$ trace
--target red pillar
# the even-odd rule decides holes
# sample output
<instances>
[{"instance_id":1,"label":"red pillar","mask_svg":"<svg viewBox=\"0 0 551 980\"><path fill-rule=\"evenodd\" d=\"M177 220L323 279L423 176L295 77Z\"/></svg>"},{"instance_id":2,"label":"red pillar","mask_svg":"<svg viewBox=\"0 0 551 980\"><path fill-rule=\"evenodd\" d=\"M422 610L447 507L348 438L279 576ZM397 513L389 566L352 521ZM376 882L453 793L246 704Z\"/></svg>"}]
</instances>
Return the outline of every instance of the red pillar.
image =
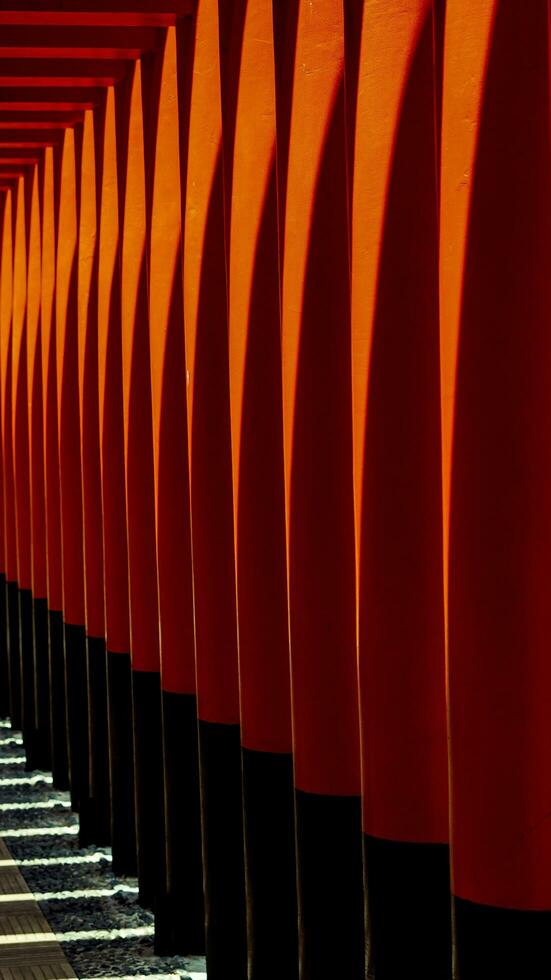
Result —
<instances>
[{"instance_id":1,"label":"red pillar","mask_svg":"<svg viewBox=\"0 0 551 980\"><path fill-rule=\"evenodd\" d=\"M12 421L12 322L13 300L13 191L9 190L6 194L3 217L1 268L1 304L2 326L0 337L2 360L2 431L4 494L4 532L5 552L8 654L9 660L10 713L12 725L15 729L21 729L21 673L19 651L19 616L18 609L16 532Z\"/></svg>"},{"instance_id":2,"label":"red pillar","mask_svg":"<svg viewBox=\"0 0 551 980\"><path fill-rule=\"evenodd\" d=\"M167 898L156 919L158 945L168 950L203 953L205 945L205 926L200 816L194 615L191 550L186 389L186 362L183 313L181 194L179 143L180 109L177 88L177 29L170 28L156 56L143 64L147 103L144 107L149 275L149 330L155 490L155 517L159 597L167 849ZM179 41L185 51L193 24L186 20Z\"/></svg>"},{"instance_id":3,"label":"red pillar","mask_svg":"<svg viewBox=\"0 0 551 980\"><path fill-rule=\"evenodd\" d=\"M369 968L376 977L403 977L412 959L422 965L423 976L440 980L451 975L451 922L448 838L448 777L444 663L439 372L436 77L434 12L432 0L410 0L399 5L365 0L358 23L351 18L347 67L352 183L351 238L353 433L358 625L362 745L363 822L368 925Z\"/></svg>"},{"instance_id":4,"label":"red pillar","mask_svg":"<svg viewBox=\"0 0 551 980\"><path fill-rule=\"evenodd\" d=\"M86 615L86 652L88 676L88 700L90 719L89 769L90 773L90 806L86 814L81 813L81 837L98 844L110 842L110 799L107 726L107 690L104 595L103 535L99 425L98 332L98 206L99 192L96 175L98 167L94 112L87 110L84 117L79 175L80 199L78 258L78 336L80 440L82 479L85 605Z\"/></svg>"},{"instance_id":5,"label":"red pillar","mask_svg":"<svg viewBox=\"0 0 551 980\"><path fill-rule=\"evenodd\" d=\"M119 873L135 873L137 867L133 754L128 561L125 491L123 402L122 395L122 346L120 292L120 245L115 98L113 87L108 87L101 135L102 173L99 236L98 302L98 349L101 481L103 516L103 543L105 586L105 616L107 655L112 827L112 843L114 867Z\"/></svg>"},{"instance_id":6,"label":"red pillar","mask_svg":"<svg viewBox=\"0 0 551 980\"><path fill-rule=\"evenodd\" d=\"M336 962L343 975L352 978L364 977L364 945L359 732L355 613L354 525L353 518L349 261L344 66L344 28L342 3L334 0L325 4L273 3L276 45L278 188L280 210L283 396L286 519L289 596L294 762L295 766L301 977L329 977Z\"/></svg>"},{"instance_id":7,"label":"red pillar","mask_svg":"<svg viewBox=\"0 0 551 980\"><path fill-rule=\"evenodd\" d=\"M78 375L77 249L77 193L74 131L66 128L62 144L59 177L59 206L57 226L56 275L56 335L58 434L59 457L64 639L68 732L69 770L73 807L77 809L88 794L88 737L84 583L82 491Z\"/></svg>"},{"instance_id":8,"label":"red pillar","mask_svg":"<svg viewBox=\"0 0 551 980\"><path fill-rule=\"evenodd\" d=\"M232 962L236 980L246 977L246 936L238 676L229 386L220 76L217 0L201 0L197 8L193 70L186 97L184 177L185 218L183 252L184 276L183 304L187 377L188 437L195 610L196 650L207 936L207 969L214 979L225 974L227 962Z\"/></svg>"},{"instance_id":9,"label":"red pillar","mask_svg":"<svg viewBox=\"0 0 551 980\"><path fill-rule=\"evenodd\" d=\"M163 768L158 587L156 561L154 481L148 308L147 295L145 170L141 62L137 62L126 80L118 88L117 148L121 226L121 305L123 412L131 642L138 873L141 903L156 907L166 889Z\"/></svg>"},{"instance_id":10,"label":"red pillar","mask_svg":"<svg viewBox=\"0 0 551 980\"><path fill-rule=\"evenodd\" d=\"M457 963L461 978L543 976L550 970L551 874L551 777L548 762L551 751L549 620L551 447L546 436L546 420L551 410L551 360L549 320L551 297L551 216L548 4L542 0L523 6L495 0L478 3L449 1L447 10L444 57L441 227L440 255L444 516L451 784L452 874L455 903Z\"/></svg>"},{"instance_id":11,"label":"red pillar","mask_svg":"<svg viewBox=\"0 0 551 980\"><path fill-rule=\"evenodd\" d=\"M29 767L34 769L36 740L35 727L35 693L32 621L31 515L30 510L29 441L27 378L27 208L26 178L20 177L17 181L17 189L15 197L13 271L12 346L12 437L16 534L19 635L22 699L22 723L23 739Z\"/></svg>"},{"instance_id":12,"label":"red pillar","mask_svg":"<svg viewBox=\"0 0 551 980\"><path fill-rule=\"evenodd\" d=\"M36 743L35 748L35 762L40 769L51 769L51 709L48 638L46 528L45 519L44 446L42 382L41 292L41 222L39 192L39 172L35 165L30 174L30 210L29 223L27 299L27 385L29 444L32 581L32 627L34 650Z\"/></svg>"},{"instance_id":13,"label":"red pillar","mask_svg":"<svg viewBox=\"0 0 551 980\"><path fill-rule=\"evenodd\" d=\"M234 523L239 645L239 673L248 937L248 978L298 977L298 942L288 620L285 534L276 163L275 74L271 0L237 0L231 3L219 2L219 12L228 296L229 360Z\"/></svg>"},{"instance_id":14,"label":"red pillar","mask_svg":"<svg viewBox=\"0 0 551 980\"><path fill-rule=\"evenodd\" d=\"M41 192L42 199L41 312L42 380L44 443L46 542L47 560L48 629L51 687L51 724L53 781L56 788L65 789L68 785L68 766L66 724L66 692L63 643L61 528L60 494L59 443L57 405L57 341L55 323L56 265L54 183L54 153L50 146L44 152Z\"/></svg>"}]
</instances>

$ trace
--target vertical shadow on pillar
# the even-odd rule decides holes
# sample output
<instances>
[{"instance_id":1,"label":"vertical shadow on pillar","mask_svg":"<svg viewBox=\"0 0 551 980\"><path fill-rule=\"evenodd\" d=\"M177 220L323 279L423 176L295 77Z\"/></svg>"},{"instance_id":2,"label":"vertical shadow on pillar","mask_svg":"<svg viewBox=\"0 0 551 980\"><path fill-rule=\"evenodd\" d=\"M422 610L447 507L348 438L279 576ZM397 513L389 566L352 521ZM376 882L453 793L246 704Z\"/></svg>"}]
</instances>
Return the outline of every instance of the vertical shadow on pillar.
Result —
<instances>
[{"instance_id":1,"label":"vertical shadow on pillar","mask_svg":"<svg viewBox=\"0 0 551 980\"><path fill-rule=\"evenodd\" d=\"M368 794L376 800L378 783L386 800L393 791L389 781L402 783L395 793L398 824L416 797L431 802L432 810L424 803L426 842L393 839L394 833L364 836L368 942L368 976L383 980L399 980L418 962L426 980L444 980L451 976L451 905L447 827L447 744L445 706L444 643L441 562L442 555L438 278L437 175L435 166L433 28L430 11L421 30L410 66L396 129L392 167L389 177L373 332L363 473L360 586L360 659L366 701L363 708L372 744L365 738L363 748Z\"/></svg>"},{"instance_id":2,"label":"vertical shadow on pillar","mask_svg":"<svg viewBox=\"0 0 551 980\"><path fill-rule=\"evenodd\" d=\"M136 875L137 869L134 769L132 718L132 687L130 654L107 652L107 689L111 811L111 838L113 870L116 875Z\"/></svg>"},{"instance_id":3,"label":"vertical shadow on pillar","mask_svg":"<svg viewBox=\"0 0 551 980\"><path fill-rule=\"evenodd\" d=\"M56 610L49 610L48 621L49 643L49 659L51 702L51 743L53 784L56 789L65 790L69 789L67 706L67 699L65 669L64 636L62 611Z\"/></svg>"},{"instance_id":4,"label":"vertical shadow on pillar","mask_svg":"<svg viewBox=\"0 0 551 980\"><path fill-rule=\"evenodd\" d=\"M81 815L81 839L97 845L106 845L110 843L111 837L108 724L107 699L107 666L106 647L104 638L86 636L86 651L89 715L89 735L90 795L88 824L84 827Z\"/></svg>"},{"instance_id":5,"label":"vertical shadow on pillar","mask_svg":"<svg viewBox=\"0 0 551 980\"><path fill-rule=\"evenodd\" d=\"M22 724L21 660L20 653L19 618L19 590L16 582L7 580L6 585L6 601L8 648L9 682L10 714L12 727L16 730L21 730Z\"/></svg>"},{"instance_id":6,"label":"vertical shadow on pillar","mask_svg":"<svg viewBox=\"0 0 551 980\"><path fill-rule=\"evenodd\" d=\"M166 894L157 902L155 921L155 949L158 954L176 954L203 955L205 951L205 923L201 837L197 704L196 696L162 691L162 713L167 881Z\"/></svg>"},{"instance_id":7,"label":"vertical shadow on pillar","mask_svg":"<svg viewBox=\"0 0 551 980\"><path fill-rule=\"evenodd\" d=\"M89 763L88 740L88 700L86 658L86 640L84 626L64 623L65 672L67 701L67 714L68 748L71 802L73 810L82 813L85 823L87 816L87 809L89 802Z\"/></svg>"},{"instance_id":8,"label":"vertical shadow on pillar","mask_svg":"<svg viewBox=\"0 0 551 980\"><path fill-rule=\"evenodd\" d=\"M218 724L199 720L199 747L205 899L206 954L209 980L223 980L227 977L228 963L232 963L232 976L239 980L247 976L245 909L245 874L243 852L242 792L240 730L238 725Z\"/></svg>"},{"instance_id":9,"label":"vertical shadow on pillar","mask_svg":"<svg viewBox=\"0 0 551 980\"><path fill-rule=\"evenodd\" d=\"M35 702L36 729L35 760L37 768L49 771L52 767L51 736L51 703L48 630L48 615L47 602L45 598L33 599L33 642L36 677Z\"/></svg>"},{"instance_id":10,"label":"vertical shadow on pillar","mask_svg":"<svg viewBox=\"0 0 551 980\"><path fill-rule=\"evenodd\" d=\"M10 689L9 684L10 680L9 663L9 640L7 624L7 587L5 573L0 573L0 718L5 719L9 717L10 711Z\"/></svg>"},{"instance_id":11,"label":"vertical shadow on pillar","mask_svg":"<svg viewBox=\"0 0 551 980\"><path fill-rule=\"evenodd\" d=\"M166 872L163 785L163 764L161 718L161 693L160 674L156 672L131 670L132 692L136 814L137 856L139 901L143 907L155 908L158 899L165 891Z\"/></svg>"}]
</instances>

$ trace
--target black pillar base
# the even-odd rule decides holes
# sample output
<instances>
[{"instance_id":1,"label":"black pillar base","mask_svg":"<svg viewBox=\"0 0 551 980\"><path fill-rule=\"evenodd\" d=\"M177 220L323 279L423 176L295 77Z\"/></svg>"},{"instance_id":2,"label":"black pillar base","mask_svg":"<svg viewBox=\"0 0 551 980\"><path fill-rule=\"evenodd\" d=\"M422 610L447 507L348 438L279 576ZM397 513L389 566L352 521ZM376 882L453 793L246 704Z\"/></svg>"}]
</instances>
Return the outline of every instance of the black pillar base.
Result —
<instances>
[{"instance_id":1,"label":"black pillar base","mask_svg":"<svg viewBox=\"0 0 551 980\"><path fill-rule=\"evenodd\" d=\"M107 700L107 663L105 639L87 636L86 644L89 714L90 798L85 809L80 815L80 836L83 844L109 845L111 839L111 817L109 771L109 754Z\"/></svg>"},{"instance_id":2,"label":"black pillar base","mask_svg":"<svg viewBox=\"0 0 551 980\"><path fill-rule=\"evenodd\" d=\"M107 658L108 731L109 737L111 816L111 839L113 872L120 875L137 875L137 865L134 772L132 724L131 654L108 652Z\"/></svg>"},{"instance_id":3,"label":"black pillar base","mask_svg":"<svg viewBox=\"0 0 551 980\"><path fill-rule=\"evenodd\" d=\"M5 574L0 572L0 718L5 719L9 718L10 706L9 667L7 617L7 605L6 582Z\"/></svg>"},{"instance_id":4,"label":"black pillar base","mask_svg":"<svg viewBox=\"0 0 551 980\"><path fill-rule=\"evenodd\" d=\"M155 952L159 955L205 955L205 919L201 838L201 805L200 801L197 708L196 696L162 691L162 706L167 880L167 893L158 899L155 909Z\"/></svg>"},{"instance_id":5,"label":"black pillar base","mask_svg":"<svg viewBox=\"0 0 551 980\"><path fill-rule=\"evenodd\" d=\"M365 943L361 811L360 798L319 795L296 790L297 855L299 898L299 951L301 980L334 980L335 973L348 980L365 980Z\"/></svg>"},{"instance_id":6,"label":"black pillar base","mask_svg":"<svg viewBox=\"0 0 551 980\"><path fill-rule=\"evenodd\" d=\"M161 686L159 672L132 671L132 690L136 808L137 854L138 869L139 903L146 908L154 908L158 898L166 892L166 869L163 788L163 772L161 710Z\"/></svg>"},{"instance_id":7,"label":"black pillar base","mask_svg":"<svg viewBox=\"0 0 551 980\"><path fill-rule=\"evenodd\" d=\"M37 768L44 770L50 770L52 766L51 739L51 726L50 707L51 703L50 688L48 617L47 600L43 598L33 598L33 641L36 675L36 702L35 706L37 738L35 749L35 761Z\"/></svg>"},{"instance_id":8,"label":"black pillar base","mask_svg":"<svg viewBox=\"0 0 551 980\"><path fill-rule=\"evenodd\" d=\"M524 911L498 908L454 898L456 974L459 980L521 980L546 980L551 974L551 911Z\"/></svg>"},{"instance_id":9,"label":"black pillar base","mask_svg":"<svg viewBox=\"0 0 551 980\"><path fill-rule=\"evenodd\" d=\"M290 980L298 977L298 941L293 766L292 756L288 754L274 754L243 749L242 753L248 938L248 980L279 980L283 975Z\"/></svg>"},{"instance_id":10,"label":"black pillar base","mask_svg":"<svg viewBox=\"0 0 551 980\"><path fill-rule=\"evenodd\" d=\"M13 730L22 730L22 701L21 678L21 665L19 623L19 591L17 583L13 581L6 581L6 598L7 620L9 679L10 717Z\"/></svg>"},{"instance_id":11,"label":"black pillar base","mask_svg":"<svg viewBox=\"0 0 551 980\"><path fill-rule=\"evenodd\" d=\"M38 768L37 755L38 740L36 726L35 693L36 676L33 643L33 599L31 590L19 588L18 593L21 672L22 704L22 727L23 743L26 756L26 771Z\"/></svg>"},{"instance_id":12,"label":"black pillar base","mask_svg":"<svg viewBox=\"0 0 551 980\"><path fill-rule=\"evenodd\" d=\"M367 977L379 980L401 980L411 972L413 964L417 964L425 980L451 980L452 972L451 900L450 889L449 852L448 845L397 842L364 835L364 860L367 902L368 962Z\"/></svg>"},{"instance_id":13,"label":"black pillar base","mask_svg":"<svg viewBox=\"0 0 551 980\"><path fill-rule=\"evenodd\" d=\"M70 788L72 809L78 812L82 803L89 799L88 701L86 659L86 640L84 626L64 623L64 632L66 684Z\"/></svg>"},{"instance_id":14,"label":"black pillar base","mask_svg":"<svg viewBox=\"0 0 551 980\"><path fill-rule=\"evenodd\" d=\"M247 980L247 950L243 832L240 730L238 725L216 724L199 720L199 747L205 895L206 947L207 974L210 980L227 980L228 964L232 966L232 980Z\"/></svg>"},{"instance_id":15,"label":"black pillar base","mask_svg":"<svg viewBox=\"0 0 551 980\"><path fill-rule=\"evenodd\" d=\"M51 712L51 743L53 784L56 789L65 790L69 789L67 710L63 620L61 611L55 610L49 610L48 618L49 640Z\"/></svg>"}]
</instances>

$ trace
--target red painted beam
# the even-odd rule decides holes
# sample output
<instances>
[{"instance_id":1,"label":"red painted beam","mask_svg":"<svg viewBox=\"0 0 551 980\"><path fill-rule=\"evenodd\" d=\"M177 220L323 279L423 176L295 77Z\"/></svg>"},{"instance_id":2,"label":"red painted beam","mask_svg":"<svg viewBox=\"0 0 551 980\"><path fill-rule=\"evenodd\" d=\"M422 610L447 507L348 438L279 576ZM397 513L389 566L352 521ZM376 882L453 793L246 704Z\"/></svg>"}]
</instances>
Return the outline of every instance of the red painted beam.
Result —
<instances>
[{"instance_id":1,"label":"red painted beam","mask_svg":"<svg viewBox=\"0 0 551 980\"><path fill-rule=\"evenodd\" d=\"M61 57L73 57L69 50L114 49L137 51L150 50L156 46L160 31L155 28L139 27L81 26L74 27L54 26L29 26L25 24L3 26L1 34L1 50L15 49L15 57L21 57L23 51L30 49L44 49L46 58L61 51Z\"/></svg>"},{"instance_id":2,"label":"red painted beam","mask_svg":"<svg viewBox=\"0 0 551 980\"><path fill-rule=\"evenodd\" d=\"M38 89L34 86L27 87L25 83L17 87L9 87L8 91L5 91L0 80L0 109L12 111L12 107L20 107L23 112L33 108L41 110L51 109L55 111L64 111L68 109L78 109L91 106L101 100L103 93L103 86L86 87L65 87L61 88L42 86Z\"/></svg>"},{"instance_id":3,"label":"red painted beam","mask_svg":"<svg viewBox=\"0 0 551 980\"><path fill-rule=\"evenodd\" d=\"M23 129L0 131L0 150L7 147L16 148L42 148L48 145L55 145L61 142L62 138L62 132L51 129L42 131L37 129L27 130Z\"/></svg>"},{"instance_id":4,"label":"red painted beam","mask_svg":"<svg viewBox=\"0 0 551 980\"><path fill-rule=\"evenodd\" d=\"M58 123L64 124L68 121L75 119L77 122L79 115L78 110L69 112L61 111L57 110L53 111L29 111L25 112L21 120L15 119L13 113L9 111L5 111L3 106L0 104L0 129L7 127L10 128L17 128L20 126L27 128L33 126L40 128L52 126L53 127Z\"/></svg>"},{"instance_id":5,"label":"red painted beam","mask_svg":"<svg viewBox=\"0 0 551 980\"><path fill-rule=\"evenodd\" d=\"M82 121L82 114L75 114L67 115L65 119L53 120L46 118L42 121L34 119L27 121L19 119L10 121L3 119L0 112L0 136L4 138L4 131L13 130L20 132L29 129L34 131L39 130L54 130L65 129L74 125Z\"/></svg>"},{"instance_id":6,"label":"red painted beam","mask_svg":"<svg viewBox=\"0 0 551 980\"><path fill-rule=\"evenodd\" d=\"M87 109L92 109L99 100L89 100L77 102L46 102L42 103L38 101L28 102L17 101L3 103L0 99L0 118L5 119L9 116L13 119L15 114L28 121L39 112L43 113L40 119L49 119L52 117L48 113L54 114L56 116L60 113L70 113L81 112Z\"/></svg>"},{"instance_id":7,"label":"red painted beam","mask_svg":"<svg viewBox=\"0 0 551 980\"><path fill-rule=\"evenodd\" d=\"M48 0L11 0L0 4L0 24L20 23L45 25L52 24L77 24L81 25L100 24L113 24L123 26L155 26L173 24L176 17L193 14L193 0L162 0L158 3L153 0L119 0L115 3L108 0L78 0L53 3Z\"/></svg>"},{"instance_id":8,"label":"red painted beam","mask_svg":"<svg viewBox=\"0 0 551 980\"><path fill-rule=\"evenodd\" d=\"M118 62L111 58L109 62L89 56L81 66L72 58L65 57L55 60L49 59L14 57L12 53L8 59L0 59L0 85L43 85L70 86L87 85L91 86L111 84L125 76L128 67L126 57Z\"/></svg>"}]
</instances>

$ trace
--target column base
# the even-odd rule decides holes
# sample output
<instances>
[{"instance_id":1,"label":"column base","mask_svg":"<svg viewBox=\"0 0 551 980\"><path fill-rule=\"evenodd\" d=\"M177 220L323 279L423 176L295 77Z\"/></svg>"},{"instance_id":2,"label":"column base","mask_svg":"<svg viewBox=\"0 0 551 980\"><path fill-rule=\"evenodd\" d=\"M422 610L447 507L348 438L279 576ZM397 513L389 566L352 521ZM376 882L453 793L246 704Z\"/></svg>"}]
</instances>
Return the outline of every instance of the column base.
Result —
<instances>
[{"instance_id":1,"label":"column base","mask_svg":"<svg viewBox=\"0 0 551 980\"><path fill-rule=\"evenodd\" d=\"M88 703L88 695L86 661L86 639L84 626L64 623L64 639L67 705L68 745L71 804L73 809L79 812L81 803L89 799Z\"/></svg>"},{"instance_id":2,"label":"column base","mask_svg":"<svg viewBox=\"0 0 551 980\"><path fill-rule=\"evenodd\" d=\"M10 710L9 664L7 618L7 605L6 582L5 574L0 572L0 718L5 719L9 718Z\"/></svg>"},{"instance_id":3,"label":"column base","mask_svg":"<svg viewBox=\"0 0 551 980\"><path fill-rule=\"evenodd\" d=\"M227 980L228 963L232 963L232 980L247 980L247 947L244 861L240 729L238 725L224 725L199 720L199 748L205 896L206 944L207 973L210 980Z\"/></svg>"},{"instance_id":4,"label":"column base","mask_svg":"<svg viewBox=\"0 0 551 980\"><path fill-rule=\"evenodd\" d=\"M273 754L243 748L242 753L248 943L248 980L278 980L282 975L291 980L298 978L298 939L293 770L293 760L290 754Z\"/></svg>"},{"instance_id":5,"label":"column base","mask_svg":"<svg viewBox=\"0 0 551 980\"><path fill-rule=\"evenodd\" d=\"M52 766L51 739L51 726L50 707L51 703L50 688L49 652L48 629L48 615L47 600L43 598L33 598L33 641L36 677L36 699L35 710L37 735L35 750L35 759L36 767L43 770L51 770Z\"/></svg>"},{"instance_id":6,"label":"column base","mask_svg":"<svg viewBox=\"0 0 551 980\"><path fill-rule=\"evenodd\" d=\"M21 672L20 638L19 629L19 590L16 581L6 581L6 599L7 621L9 679L9 688L10 716L12 728L20 732L22 728L22 705Z\"/></svg>"},{"instance_id":7,"label":"column base","mask_svg":"<svg viewBox=\"0 0 551 980\"><path fill-rule=\"evenodd\" d=\"M114 653L107 651L107 692L111 814L111 839L113 872L118 875L137 876L137 864L134 769L132 722L131 660L129 653Z\"/></svg>"},{"instance_id":8,"label":"column base","mask_svg":"<svg viewBox=\"0 0 551 980\"><path fill-rule=\"evenodd\" d=\"M48 619L49 641L51 709L51 744L53 787L64 791L69 789L67 711L63 620L61 611L55 610L49 610Z\"/></svg>"},{"instance_id":9,"label":"column base","mask_svg":"<svg viewBox=\"0 0 551 980\"><path fill-rule=\"evenodd\" d=\"M167 880L167 893L158 900L155 910L155 950L158 955L205 955L205 919L201 833L201 811L199 779L197 704L195 695L162 691L162 710Z\"/></svg>"},{"instance_id":10,"label":"column base","mask_svg":"<svg viewBox=\"0 0 551 980\"><path fill-rule=\"evenodd\" d=\"M297 830L297 861L299 889L299 951L301 980L334 980L335 973L348 980L365 980L365 942L361 812L361 798L311 794L297 789L295 794Z\"/></svg>"},{"instance_id":11,"label":"column base","mask_svg":"<svg viewBox=\"0 0 551 980\"><path fill-rule=\"evenodd\" d=\"M26 756L25 771L31 771L39 767L37 759L37 751L38 741L36 726L35 694L36 680L35 661L33 643L33 599L31 590L18 588L20 654L21 662L22 718L22 727L23 743Z\"/></svg>"},{"instance_id":12,"label":"column base","mask_svg":"<svg viewBox=\"0 0 551 980\"><path fill-rule=\"evenodd\" d=\"M456 971L461 980L489 980L494 977L503 980L544 980L551 975L551 911L529 911L505 909L476 903L454 897L454 903Z\"/></svg>"},{"instance_id":13,"label":"column base","mask_svg":"<svg viewBox=\"0 0 551 980\"><path fill-rule=\"evenodd\" d=\"M159 672L132 671L133 728L136 794L136 818L139 903L144 907L153 909L158 898L166 892L166 867L163 792L163 768L161 714L161 685Z\"/></svg>"},{"instance_id":14,"label":"column base","mask_svg":"<svg viewBox=\"0 0 551 980\"><path fill-rule=\"evenodd\" d=\"M365 892L367 896L367 940L368 960L367 977L379 980L401 980L408 975L416 963L425 980L452 980L451 896L450 891L449 846L440 844L396 842L364 834Z\"/></svg>"},{"instance_id":15,"label":"column base","mask_svg":"<svg viewBox=\"0 0 551 980\"><path fill-rule=\"evenodd\" d=\"M89 721L90 784L89 789L90 797L85 813L81 812L81 838L83 842L103 846L109 845L111 841L111 818L109 772L108 718L107 709L107 665L105 639L87 636L86 641L86 653L88 685Z\"/></svg>"}]
</instances>

